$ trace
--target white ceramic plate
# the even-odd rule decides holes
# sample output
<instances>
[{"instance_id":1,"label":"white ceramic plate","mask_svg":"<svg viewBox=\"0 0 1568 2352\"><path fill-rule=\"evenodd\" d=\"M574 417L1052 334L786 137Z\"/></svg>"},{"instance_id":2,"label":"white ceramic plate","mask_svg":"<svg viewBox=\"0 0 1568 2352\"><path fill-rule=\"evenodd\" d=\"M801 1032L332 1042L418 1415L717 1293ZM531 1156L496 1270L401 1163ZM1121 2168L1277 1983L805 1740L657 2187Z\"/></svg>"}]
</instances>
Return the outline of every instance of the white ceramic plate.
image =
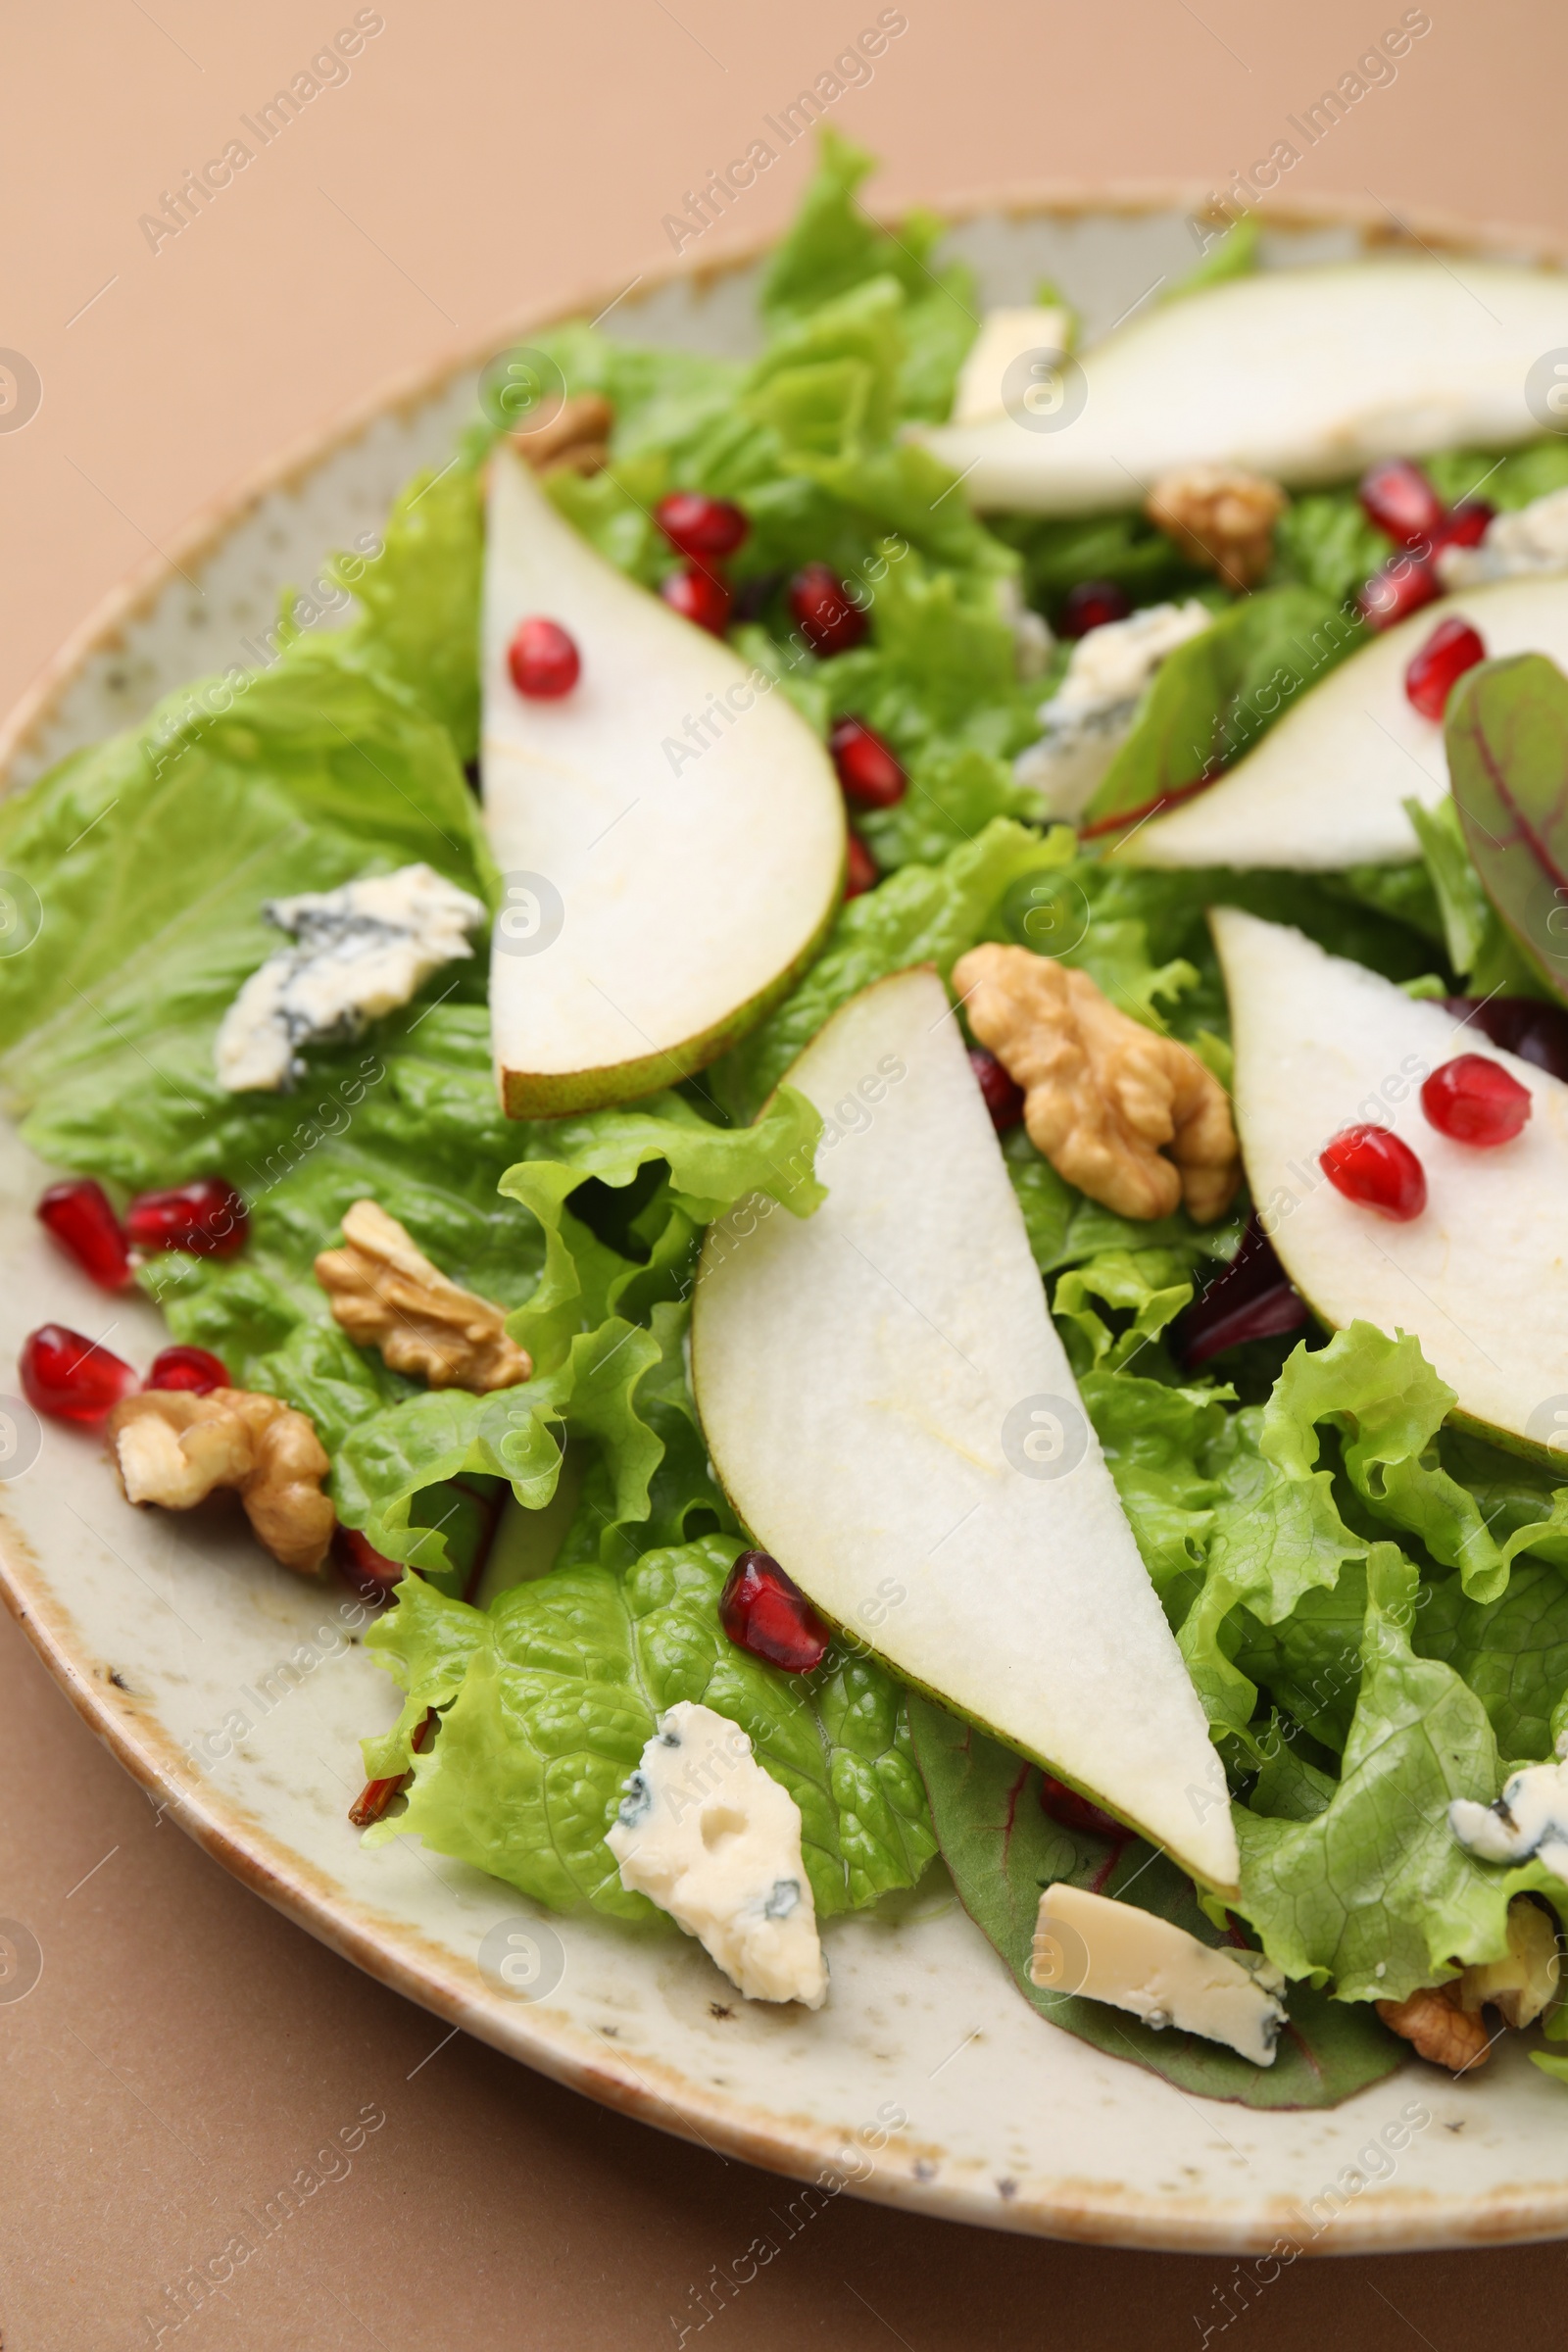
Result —
<instances>
[{"instance_id":1,"label":"white ceramic plate","mask_svg":"<svg viewBox=\"0 0 1568 2352\"><path fill-rule=\"evenodd\" d=\"M523 2061L642 2120L772 2169L948 2218L1125 2245L1264 2253L1284 2238L1304 2252L1521 2240L1568 2231L1568 2101L1505 2041L1486 2071L1460 2082L1415 2064L1334 2111L1263 2114L1190 2097L1057 2032L1032 2012L945 1885L826 1929L834 1992L819 2015L743 2003L691 1941L645 1943L594 1919L550 1921L504 1886L403 1839L368 1853L345 1816L362 1777L357 1739L392 1718L394 1690L359 1646L354 1600L338 1583L301 1584L225 1524L126 1510L97 1439L53 1423L0 1503L0 1572L10 1605L87 1721L193 1837L261 1894L371 1974ZM322 555L375 524L407 476L443 459L474 397L472 354L391 393L213 512L79 631L0 737L0 774L20 785L74 748L141 715L171 685L253 658L282 584L316 578ZM967 208L954 232L991 303L1026 301L1042 276L1059 281L1096 333L1198 255L1179 192L1119 198L1063 191ZM150 1305L106 1301L42 1242L30 1210L45 1174L9 1133L0 1135L0 1366L31 1326L56 1318L145 1363L163 1329ZM648 284L612 314L624 337L741 354L751 341L756 262ZM1305 209L1276 215L1268 264L1345 257L1388 231L1387 217ZM1517 248L1424 220L1420 237L1461 271L1465 253ZM525 338L536 319L489 339L486 352Z\"/></svg>"}]
</instances>

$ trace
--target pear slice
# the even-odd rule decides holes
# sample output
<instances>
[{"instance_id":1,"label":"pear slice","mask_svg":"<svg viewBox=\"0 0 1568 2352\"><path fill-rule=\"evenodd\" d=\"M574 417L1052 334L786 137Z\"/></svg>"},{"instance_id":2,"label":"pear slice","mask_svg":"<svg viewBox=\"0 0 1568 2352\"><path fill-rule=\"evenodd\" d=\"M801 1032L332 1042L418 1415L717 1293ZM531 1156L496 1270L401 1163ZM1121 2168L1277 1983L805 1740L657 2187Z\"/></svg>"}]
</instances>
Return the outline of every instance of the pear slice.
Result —
<instances>
[{"instance_id":1,"label":"pear slice","mask_svg":"<svg viewBox=\"0 0 1568 2352\"><path fill-rule=\"evenodd\" d=\"M1398 987L1354 962L1330 956L1296 930L1224 907L1209 913L1233 1013L1237 1127L1253 1200L1288 1275L1323 1321L1337 1329L1359 1317L1388 1334L1410 1333L1456 1396L1458 1415L1518 1451L1545 1450L1568 1413L1568 1085L1501 1050L1433 1003L1411 1001ZM1459 1054L1479 1051L1504 1067L1532 1096L1532 1117L1516 1140L1483 1150L1451 1141L1426 1121L1418 1096L1425 1074ZM1414 1151L1427 1176L1428 1204L1413 1221L1398 1224L1341 1196L1322 1173L1318 1157L1331 1137L1357 1121L1389 1127Z\"/></svg>"},{"instance_id":2,"label":"pear slice","mask_svg":"<svg viewBox=\"0 0 1568 2352\"><path fill-rule=\"evenodd\" d=\"M764 1201L746 1202L710 1228L695 1293L692 1349L694 1389L713 1463L740 1518L826 1616L877 1650L895 1672L1042 1764L1169 1851L1198 1879L1234 1888L1239 1865L1223 1772L1050 1316L1015 1197L940 978L923 966L871 985L835 1014L788 1072L829 1121L817 1163L829 1197L810 1219L771 1216Z\"/></svg>"},{"instance_id":3,"label":"pear slice","mask_svg":"<svg viewBox=\"0 0 1568 2352\"><path fill-rule=\"evenodd\" d=\"M484 604L482 782L486 828L509 892L493 933L491 1028L503 1105L511 1117L552 1116L626 1101L691 1074L729 1047L784 994L814 952L840 902L846 836L842 795L826 752L797 711L728 649L612 567L564 520L512 449L500 446L491 461ZM559 700L527 700L514 689L506 656L519 620L533 614L557 620L577 644L580 681Z\"/></svg>"},{"instance_id":4,"label":"pear slice","mask_svg":"<svg viewBox=\"0 0 1568 2352\"><path fill-rule=\"evenodd\" d=\"M960 475L974 508L1056 514L1139 507L1160 473L1196 463L1232 462L1297 486L1349 478L1375 459L1473 444L1495 449L1537 437L1543 427L1526 401L1526 378L1543 357L1568 345L1568 275L1499 263L1398 258L1261 272L1222 282L1163 305L1146 306L1066 370L1054 399L1012 400L1012 414L930 430L925 440ZM979 403L979 387L969 384L970 411Z\"/></svg>"},{"instance_id":5,"label":"pear slice","mask_svg":"<svg viewBox=\"0 0 1568 2352\"><path fill-rule=\"evenodd\" d=\"M1426 607L1357 651L1303 696L1231 771L1191 799L1137 828L1116 855L1130 864L1158 868L1246 867L1326 871L1360 863L1401 862L1419 857L1419 845L1402 803L1409 798L1432 808L1449 792L1442 725L1415 710L1404 690L1405 665L1440 622L1455 613L1473 623L1492 658L1538 650L1568 668L1568 576L1515 578L1480 586Z\"/></svg>"}]
</instances>

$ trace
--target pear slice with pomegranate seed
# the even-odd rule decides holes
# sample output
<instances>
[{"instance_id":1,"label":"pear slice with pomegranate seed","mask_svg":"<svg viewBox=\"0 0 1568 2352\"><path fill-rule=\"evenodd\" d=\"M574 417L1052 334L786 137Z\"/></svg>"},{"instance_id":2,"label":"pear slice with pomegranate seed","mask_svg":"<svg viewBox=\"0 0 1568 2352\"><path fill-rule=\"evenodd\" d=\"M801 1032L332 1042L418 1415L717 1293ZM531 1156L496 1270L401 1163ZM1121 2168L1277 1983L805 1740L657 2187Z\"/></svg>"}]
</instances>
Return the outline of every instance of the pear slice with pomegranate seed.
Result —
<instances>
[{"instance_id":1,"label":"pear slice with pomegranate seed","mask_svg":"<svg viewBox=\"0 0 1568 2352\"><path fill-rule=\"evenodd\" d=\"M1441 622L1457 615L1478 630L1489 658L1542 651L1568 668L1568 576L1489 582L1430 605L1371 641L1307 690L1230 771L1190 799L1137 828L1113 855L1131 864L1162 868L1253 867L1332 872L1358 863L1403 862L1419 857L1419 845L1403 804L1410 799L1432 808L1449 792L1442 721L1419 713L1405 692L1405 669Z\"/></svg>"},{"instance_id":2,"label":"pear slice with pomegranate seed","mask_svg":"<svg viewBox=\"0 0 1568 2352\"><path fill-rule=\"evenodd\" d=\"M751 1200L710 1227L694 1298L693 1386L712 1462L742 1522L826 1617L877 1651L893 1669L1171 1852L1199 1880L1234 1889L1239 1864L1223 1771L1056 1334L995 1133L941 980L926 966L875 983L837 1011L788 1072L828 1121L817 1165L828 1199L809 1220L777 1217Z\"/></svg>"},{"instance_id":3,"label":"pear slice with pomegranate seed","mask_svg":"<svg viewBox=\"0 0 1568 2352\"><path fill-rule=\"evenodd\" d=\"M846 833L842 795L826 752L795 710L721 643L617 570L570 526L511 448L499 447L491 462L484 600L482 786L486 825L507 891L492 936L491 1019L499 1087L509 1116L553 1116L632 1099L699 1070L759 1021L809 959L841 902ZM514 685L507 654L520 620L545 616L565 629L582 660L578 682L558 698L528 699Z\"/></svg>"},{"instance_id":4,"label":"pear slice with pomegranate seed","mask_svg":"<svg viewBox=\"0 0 1568 2352\"><path fill-rule=\"evenodd\" d=\"M1361 1318L1387 1334L1409 1333L1457 1398L1457 1415L1515 1450L1545 1451L1562 1466L1561 1432L1568 1427L1568 1085L1502 1050L1435 1003L1411 1001L1398 987L1356 963L1331 956L1297 931L1224 907L1209 914L1231 1003L1237 1125L1252 1198L1280 1261L1316 1315L1336 1329ZM1470 1052L1484 1054L1529 1090L1532 1115L1514 1140L1486 1149L1451 1140L1427 1121L1419 1096L1429 1071ZM1357 1122L1389 1128L1416 1154L1426 1177L1427 1204L1412 1220L1398 1223L1341 1195L1322 1173L1319 1156L1332 1137Z\"/></svg>"},{"instance_id":5,"label":"pear slice with pomegranate seed","mask_svg":"<svg viewBox=\"0 0 1568 2352\"><path fill-rule=\"evenodd\" d=\"M1052 514L1139 508L1160 474L1199 463L1234 463L1295 486L1353 478L1372 460L1470 445L1496 450L1538 437L1544 421L1531 409L1530 384L1568 342L1568 275L1492 261L1399 257L1252 273L1163 303L1137 303L1129 318L1063 371L1049 373L1051 347L1042 341L1039 380L1030 380L1030 354L1015 355L997 385L994 416L928 431L925 440L962 478L975 509ZM982 389L965 377L971 415Z\"/></svg>"}]
</instances>

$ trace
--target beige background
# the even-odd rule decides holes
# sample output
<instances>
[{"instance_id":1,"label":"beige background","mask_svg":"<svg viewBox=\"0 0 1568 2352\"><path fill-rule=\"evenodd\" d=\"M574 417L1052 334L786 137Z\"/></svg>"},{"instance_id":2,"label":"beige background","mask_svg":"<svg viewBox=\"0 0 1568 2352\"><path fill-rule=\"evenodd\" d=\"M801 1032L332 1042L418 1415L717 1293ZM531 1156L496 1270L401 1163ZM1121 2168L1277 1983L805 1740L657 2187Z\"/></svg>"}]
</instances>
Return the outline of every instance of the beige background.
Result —
<instances>
[{"instance_id":1,"label":"beige background","mask_svg":"<svg viewBox=\"0 0 1568 2352\"><path fill-rule=\"evenodd\" d=\"M181 236L153 253L137 223L356 14L334 0L275 0L266 11L189 0L88 0L4 13L0 341L37 368L42 404L23 430L0 431L0 707L7 706L104 591L252 467L377 386L524 310L621 285L670 257L662 220L877 14L849 0L744 9L702 0L604 0L574 9L391 0L345 85L326 90ZM592 2108L441 2026L364 1980L225 1879L98 1751L8 1620L0 1625L0 1911L28 1923L45 1955L36 1990L0 2011L0 2335L6 2352L108 2352L160 2341L185 2352L674 2345L704 2278L763 2229L780 2184ZM1119 6L906 0L908 28L833 119L886 160L877 198L891 205L1028 181L1185 179L1200 193L1254 158L1402 12L1381 0L1127 0ZM819 2216L694 2343L754 2347L1190 2346L1410 2346L1434 2351L1560 2335L1564 2254L1558 2248L1297 2267L1223 2328L1228 2263L1060 2248L903 2218L844 2201ZM1546 0L1430 0L1431 33L1287 179L1292 195L1344 194L1568 234L1568 15ZM386 2115L352 2163L183 2327L166 2294L367 2106ZM704 258L770 234L798 195L807 158L795 150L690 252Z\"/></svg>"}]
</instances>

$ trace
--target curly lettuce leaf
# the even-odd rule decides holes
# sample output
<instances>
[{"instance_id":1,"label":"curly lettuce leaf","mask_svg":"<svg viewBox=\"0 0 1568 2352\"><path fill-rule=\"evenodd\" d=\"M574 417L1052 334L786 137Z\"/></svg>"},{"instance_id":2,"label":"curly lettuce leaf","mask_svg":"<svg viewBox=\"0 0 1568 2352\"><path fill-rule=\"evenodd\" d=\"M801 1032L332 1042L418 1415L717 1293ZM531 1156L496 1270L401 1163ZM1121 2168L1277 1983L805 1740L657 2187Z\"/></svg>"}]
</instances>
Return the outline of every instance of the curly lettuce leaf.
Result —
<instances>
[{"instance_id":1,"label":"curly lettuce leaf","mask_svg":"<svg viewBox=\"0 0 1568 2352\"><path fill-rule=\"evenodd\" d=\"M826 126L819 134L819 163L791 226L773 252L762 287L762 311L775 331L783 330L869 281L890 277L903 293L905 353L900 371L900 404L904 415L939 420L948 415L959 367L978 329L978 300L972 274L961 263L932 268L933 251L946 229L934 216L919 212L901 222L897 232L882 229L858 207L857 190L873 169L873 158Z\"/></svg>"},{"instance_id":2,"label":"curly lettuce leaf","mask_svg":"<svg viewBox=\"0 0 1568 2352\"><path fill-rule=\"evenodd\" d=\"M445 1707L439 1738L416 1758L407 1811L368 1834L375 1842L406 1833L496 1876L556 1910L587 1906L629 1921L659 1916L645 1897L626 1893L603 1838L662 1711L682 1700L702 1701L735 1721L752 1737L757 1757L802 1808L804 1856L818 1913L826 1918L916 1882L936 1847L910 1748L903 1695L876 1663L833 1651L811 1676L789 1676L732 1645L718 1624L717 1599L742 1539L712 1536L641 1555L622 1575L585 1561L506 1592L486 1613L403 1586L398 1606L367 1635L368 1644L410 1695L402 1721L408 1727L432 1703ZM396 1733L366 1745L368 1770L397 1769L405 1751Z\"/></svg>"},{"instance_id":3,"label":"curly lettuce leaf","mask_svg":"<svg viewBox=\"0 0 1568 2352\"><path fill-rule=\"evenodd\" d=\"M1366 1612L1360 1645L1362 1679L1339 1780L1329 1804L1307 1819L1277 1818L1236 1807L1242 1861L1241 1911L1287 1976L1331 1980L1340 2001L1401 2000L1417 1987L1451 1977L1454 1966L1497 1960L1507 1951L1506 1914L1510 1898L1528 1889L1562 1902L1563 1885L1536 1862L1510 1867L1478 1862L1451 1835L1446 1809L1457 1796L1491 1804L1504 1777L1488 1710L1450 1665L1417 1655L1409 1638L1417 1607L1417 1573L1392 1544L1379 1544L1368 1552Z\"/></svg>"},{"instance_id":4,"label":"curly lettuce leaf","mask_svg":"<svg viewBox=\"0 0 1568 2352\"><path fill-rule=\"evenodd\" d=\"M541 1124L534 1132L534 1153L512 1166L501 1179L501 1192L528 1207L544 1236L545 1257L538 1288L508 1328L546 1369L559 1360L571 1334L589 1328L623 1300L626 1286L647 1276L588 1234L564 1204L586 1181L624 1191L648 1162L662 1162L669 1170L668 1216L682 1247L705 1225L750 1193L765 1194L797 1215L809 1214L826 1195L812 1170L822 1118L799 1091L783 1086L757 1123L741 1129L717 1128L673 1091L648 1098L645 1102Z\"/></svg>"},{"instance_id":5,"label":"curly lettuce leaf","mask_svg":"<svg viewBox=\"0 0 1568 2352\"><path fill-rule=\"evenodd\" d=\"M1045 1810L1040 1770L917 1694L909 1702L911 1732L940 1847L965 1908L999 1952L1023 1996L1044 2018L1102 2051L1143 2065L1185 2091L1263 2108L1330 2106L1393 2072L1403 2060L1403 2048L1370 2013L1341 2006L1305 1984L1290 1988L1290 2025L1266 2070L1219 2044L1178 2030L1157 2031L1111 2005L1036 1986L1028 1974L1041 1891L1060 1881L1126 1900L1131 1907L1170 1920L1211 1947L1231 1939L1200 1908L1190 1880L1166 1856L1136 1838L1121 1845L1057 1824Z\"/></svg>"},{"instance_id":6,"label":"curly lettuce leaf","mask_svg":"<svg viewBox=\"0 0 1568 2352\"><path fill-rule=\"evenodd\" d=\"M717 1097L738 1120L751 1116L833 1011L872 981L922 962L933 961L946 979L958 956L983 939L999 935L993 927L1002 900L1014 882L1061 867L1072 855L1072 835L1063 827L1043 837L1001 817L936 866L907 865L876 889L844 905L822 954L789 997L745 1042L715 1063L708 1075Z\"/></svg>"},{"instance_id":7,"label":"curly lettuce leaf","mask_svg":"<svg viewBox=\"0 0 1568 2352\"><path fill-rule=\"evenodd\" d=\"M1227 1428L1228 1457L1207 1463L1221 1485L1200 1589L1178 1634L1182 1651L1216 1728L1244 1734L1256 1702L1255 1681L1240 1650L1260 1665L1269 1690L1335 1745L1355 1682L1339 1669L1327 1699L1310 1694L1324 1636L1343 1654L1346 1637L1341 1609L1320 1599L1348 1564L1367 1556L1362 1525L1396 1529L1444 1567L1457 1568L1460 1592L1479 1605L1501 1597L1517 1556L1534 1550L1553 1559L1568 1557L1568 1494L1522 1467L1512 1480L1513 1516L1497 1533L1501 1509L1445 1464L1437 1439L1454 1398L1408 1335L1392 1340L1369 1325L1354 1322L1323 1348L1294 1349L1266 1404L1236 1413ZM1338 1463L1351 1494L1343 1497L1323 1457L1323 1429L1338 1433ZM1488 1468L1472 1450L1455 1464L1479 1477ZM1344 1515L1354 1504L1355 1526Z\"/></svg>"},{"instance_id":8,"label":"curly lettuce leaf","mask_svg":"<svg viewBox=\"0 0 1568 2352\"><path fill-rule=\"evenodd\" d=\"M1113 1372L1125 1367L1157 1338L1189 1302L1193 1293L1190 1259L1176 1247L1103 1250L1060 1275L1051 1305L1058 1324L1066 1324L1069 1352L1079 1373L1092 1369ZM1115 1327L1106 1322L1100 1307L1131 1318Z\"/></svg>"}]
</instances>

